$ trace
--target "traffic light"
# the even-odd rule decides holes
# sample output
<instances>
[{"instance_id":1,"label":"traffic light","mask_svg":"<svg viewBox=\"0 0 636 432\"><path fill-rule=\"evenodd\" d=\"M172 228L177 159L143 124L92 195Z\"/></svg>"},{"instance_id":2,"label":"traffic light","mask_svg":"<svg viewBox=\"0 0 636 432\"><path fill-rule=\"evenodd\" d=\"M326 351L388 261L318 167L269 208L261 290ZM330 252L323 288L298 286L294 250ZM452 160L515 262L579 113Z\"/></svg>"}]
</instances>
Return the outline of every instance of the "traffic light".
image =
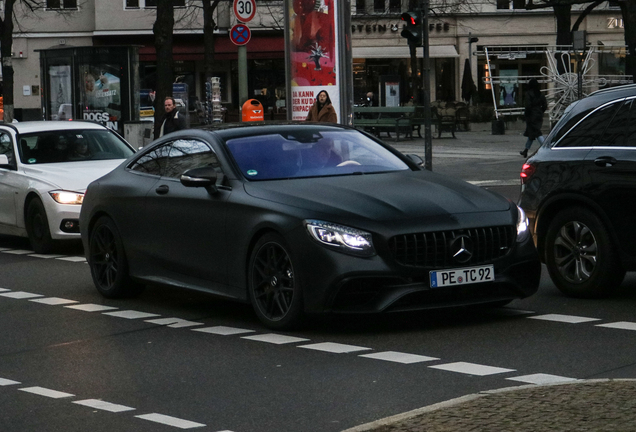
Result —
<instances>
[{"instance_id":1,"label":"traffic light","mask_svg":"<svg viewBox=\"0 0 636 432\"><path fill-rule=\"evenodd\" d=\"M401 36L408 40L409 44L413 44L416 46L422 46L422 18L420 12L416 11L409 11L401 14L401 19L406 25L401 32Z\"/></svg>"}]
</instances>

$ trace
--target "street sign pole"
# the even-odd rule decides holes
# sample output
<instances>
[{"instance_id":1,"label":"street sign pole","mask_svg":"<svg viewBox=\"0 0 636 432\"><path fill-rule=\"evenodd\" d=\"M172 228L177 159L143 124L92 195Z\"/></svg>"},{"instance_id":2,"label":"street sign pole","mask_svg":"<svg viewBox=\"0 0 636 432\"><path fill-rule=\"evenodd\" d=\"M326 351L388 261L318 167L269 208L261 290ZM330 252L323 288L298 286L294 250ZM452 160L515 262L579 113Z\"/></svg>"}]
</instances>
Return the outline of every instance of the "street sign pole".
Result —
<instances>
[{"instance_id":1,"label":"street sign pole","mask_svg":"<svg viewBox=\"0 0 636 432\"><path fill-rule=\"evenodd\" d=\"M231 38L232 42L238 45L238 81L239 101L241 106L249 99L248 91L248 79L247 50L246 45L252 35L247 25L242 24L233 27L231 31ZM256 5L254 0L233 0L233 7L234 15L240 23L245 23L251 21L255 15L256 11Z\"/></svg>"},{"instance_id":2,"label":"street sign pole","mask_svg":"<svg viewBox=\"0 0 636 432\"><path fill-rule=\"evenodd\" d=\"M424 111L425 141L425 168L432 172L432 140L431 119L430 96L430 62L428 17L429 11L429 0L422 0L420 7L422 11L422 33L423 63L423 87L424 99L423 103Z\"/></svg>"},{"instance_id":3,"label":"street sign pole","mask_svg":"<svg viewBox=\"0 0 636 432\"><path fill-rule=\"evenodd\" d=\"M247 62L247 50L246 45L238 46L238 80L239 100L240 106L248 100L248 93Z\"/></svg>"}]
</instances>

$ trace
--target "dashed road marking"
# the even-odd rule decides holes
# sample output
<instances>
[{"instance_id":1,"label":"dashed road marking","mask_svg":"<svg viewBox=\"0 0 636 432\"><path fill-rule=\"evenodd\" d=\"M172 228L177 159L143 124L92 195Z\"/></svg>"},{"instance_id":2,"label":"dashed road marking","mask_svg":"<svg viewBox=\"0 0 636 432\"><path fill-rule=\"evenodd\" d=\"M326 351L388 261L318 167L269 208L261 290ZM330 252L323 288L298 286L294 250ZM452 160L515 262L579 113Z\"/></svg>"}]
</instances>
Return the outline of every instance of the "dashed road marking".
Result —
<instances>
[{"instance_id":1,"label":"dashed road marking","mask_svg":"<svg viewBox=\"0 0 636 432\"><path fill-rule=\"evenodd\" d=\"M18 255L23 255L34 254L34 251L30 250L22 250L16 249L12 249L10 250L3 250L2 252L4 253Z\"/></svg>"},{"instance_id":2,"label":"dashed road marking","mask_svg":"<svg viewBox=\"0 0 636 432\"><path fill-rule=\"evenodd\" d=\"M528 375L505 378L508 380L540 385L546 384L550 384L560 382L565 382L578 381L578 379L548 374L538 373Z\"/></svg>"},{"instance_id":3,"label":"dashed road marking","mask_svg":"<svg viewBox=\"0 0 636 432\"><path fill-rule=\"evenodd\" d=\"M52 305L60 305L78 303L77 301L55 297L48 297L44 298L40 298L29 300L29 301L43 304Z\"/></svg>"},{"instance_id":4,"label":"dashed road marking","mask_svg":"<svg viewBox=\"0 0 636 432\"><path fill-rule=\"evenodd\" d=\"M192 331L194 331L213 334L226 336L231 335L254 332L254 330L222 326L212 326L214 327L209 327L193 329Z\"/></svg>"},{"instance_id":5,"label":"dashed road marking","mask_svg":"<svg viewBox=\"0 0 636 432\"><path fill-rule=\"evenodd\" d=\"M261 334L263 335L244 336L240 338L245 339L276 344L286 344L307 341L310 339L274 334Z\"/></svg>"},{"instance_id":6,"label":"dashed road marking","mask_svg":"<svg viewBox=\"0 0 636 432\"><path fill-rule=\"evenodd\" d=\"M21 384L20 382L8 379L2 378L0 378L0 386L5 386Z\"/></svg>"},{"instance_id":7,"label":"dashed road marking","mask_svg":"<svg viewBox=\"0 0 636 432\"><path fill-rule=\"evenodd\" d=\"M135 410L135 408L129 407L122 405L111 403L96 399L86 399L88 400L73 401L73 403L89 407L96 409L115 413Z\"/></svg>"},{"instance_id":8,"label":"dashed road marking","mask_svg":"<svg viewBox=\"0 0 636 432\"><path fill-rule=\"evenodd\" d=\"M371 350L371 348L357 346L330 342L326 342L320 343L298 346L298 348L302 348L320 351L335 353L347 353L359 351Z\"/></svg>"},{"instance_id":9,"label":"dashed road marking","mask_svg":"<svg viewBox=\"0 0 636 432\"><path fill-rule=\"evenodd\" d=\"M65 306L66 308L79 310L89 312L94 312L119 309L117 307L113 307L95 304L80 304L82 305Z\"/></svg>"},{"instance_id":10,"label":"dashed road marking","mask_svg":"<svg viewBox=\"0 0 636 432\"><path fill-rule=\"evenodd\" d=\"M85 257L75 256L68 256L66 257L56 258L57 260L73 262L86 262L86 258Z\"/></svg>"},{"instance_id":11,"label":"dashed road marking","mask_svg":"<svg viewBox=\"0 0 636 432\"><path fill-rule=\"evenodd\" d=\"M40 297L44 297L44 296L40 294L36 294L22 291L13 291L9 292L5 292L0 294L0 296L17 299L27 299Z\"/></svg>"},{"instance_id":12,"label":"dashed road marking","mask_svg":"<svg viewBox=\"0 0 636 432\"><path fill-rule=\"evenodd\" d=\"M440 360L439 358L412 354L392 351L387 351L385 352L380 352L376 353L359 355L359 357L363 357L368 358L393 362L405 364L410 364L429 361Z\"/></svg>"},{"instance_id":13,"label":"dashed road marking","mask_svg":"<svg viewBox=\"0 0 636 432\"><path fill-rule=\"evenodd\" d=\"M56 399L71 397L76 396L72 394L54 390L36 386L32 387L21 388L18 390L22 391L51 398Z\"/></svg>"},{"instance_id":14,"label":"dashed road marking","mask_svg":"<svg viewBox=\"0 0 636 432\"><path fill-rule=\"evenodd\" d=\"M575 324L594 321L598 321L601 319L568 315L556 314L546 314L542 315L527 317L530 319L544 320L551 321Z\"/></svg>"},{"instance_id":15,"label":"dashed road marking","mask_svg":"<svg viewBox=\"0 0 636 432\"><path fill-rule=\"evenodd\" d=\"M10 289L2 288L0 288L0 292L4 292L11 291Z\"/></svg>"},{"instance_id":16,"label":"dashed road marking","mask_svg":"<svg viewBox=\"0 0 636 432\"><path fill-rule=\"evenodd\" d=\"M152 413L150 414L138 415L134 417L142 419L175 427L182 429L189 429L207 426L204 424L198 423L169 416L156 413Z\"/></svg>"},{"instance_id":17,"label":"dashed road marking","mask_svg":"<svg viewBox=\"0 0 636 432\"><path fill-rule=\"evenodd\" d=\"M172 328L179 328L195 326L200 325L204 325L204 323L189 321L183 319L177 318L171 317L173 318L163 318L150 320L146 320L146 322L159 325L163 325Z\"/></svg>"},{"instance_id":18,"label":"dashed road marking","mask_svg":"<svg viewBox=\"0 0 636 432\"><path fill-rule=\"evenodd\" d=\"M464 362L456 362L439 365L429 366L431 368L466 374L472 375L483 376L505 373L517 371L515 369L511 369L496 367Z\"/></svg>"},{"instance_id":19,"label":"dashed road marking","mask_svg":"<svg viewBox=\"0 0 636 432\"><path fill-rule=\"evenodd\" d=\"M48 259L64 257L64 255L46 254L31 254L28 256L44 259Z\"/></svg>"},{"instance_id":20,"label":"dashed road marking","mask_svg":"<svg viewBox=\"0 0 636 432\"><path fill-rule=\"evenodd\" d=\"M141 312L132 310L123 310L125 311L110 312L106 312L102 314L127 319L135 319L155 317L160 316L160 315L152 313Z\"/></svg>"},{"instance_id":21,"label":"dashed road marking","mask_svg":"<svg viewBox=\"0 0 636 432\"><path fill-rule=\"evenodd\" d=\"M629 330L636 331L636 323L632 322L628 322L622 321L620 322L602 324L595 325L598 327L602 327L618 329Z\"/></svg>"}]
</instances>

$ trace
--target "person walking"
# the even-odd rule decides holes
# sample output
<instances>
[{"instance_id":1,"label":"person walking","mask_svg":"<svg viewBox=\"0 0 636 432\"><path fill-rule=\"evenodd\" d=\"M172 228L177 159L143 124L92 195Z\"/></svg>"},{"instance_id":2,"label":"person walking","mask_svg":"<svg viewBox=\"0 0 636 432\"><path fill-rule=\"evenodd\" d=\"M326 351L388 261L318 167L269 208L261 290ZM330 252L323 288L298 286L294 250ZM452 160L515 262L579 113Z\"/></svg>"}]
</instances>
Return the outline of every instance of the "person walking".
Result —
<instances>
[{"instance_id":1,"label":"person walking","mask_svg":"<svg viewBox=\"0 0 636 432\"><path fill-rule=\"evenodd\" d=\"M324 122L337 123L337 115L335 109L332 104L328 94L325 90L321 90L318 94L314 103L310 109L305 121Z\"/></svg>"},{"instance_id":2,"label":"person walking","mask_svg":"<svg viewBox=\"0 0 636 432\"><path fill-rule=\"evenodd\" d=\"M524 133L527 139L524 149L520 153L523 157L527 157L528 152L532 144L536 138L540 145L544 142L541 130L544 113L547 108L547 101L545 97L541 92L537 79L533 78L528 83L525 99L525 109L524 113L526 124L526 129Z\"/></svg>"},{"instance_id":3,"label":"person walking","mask_svg":"<svg viewBox=\"0 0 636 432\"><path fill-rule=\"evenodd\" d=\"M164 114L159 134L159 138L169 133L184 129L186 128L185 118L179 114L174 97L169 96L166 97L164 102L165 114Z\"/></svg>"}]
</instances>

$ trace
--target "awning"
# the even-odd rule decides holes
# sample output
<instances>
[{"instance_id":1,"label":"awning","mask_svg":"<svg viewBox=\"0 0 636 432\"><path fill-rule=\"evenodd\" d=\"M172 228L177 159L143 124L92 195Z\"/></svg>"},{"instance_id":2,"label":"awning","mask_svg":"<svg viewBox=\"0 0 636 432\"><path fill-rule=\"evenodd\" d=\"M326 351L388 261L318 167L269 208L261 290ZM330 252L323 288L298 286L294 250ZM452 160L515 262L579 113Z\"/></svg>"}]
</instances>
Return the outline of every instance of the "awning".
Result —
<instances>
[{"instance_id":1,"label":"awning","mask_svg":"<svg viewBox=\"0 0 636 432\"><path fill-rule=\"evenodd\" d=\"M353 47L352 58L410 58L410 51L407 45L402 46L363 47ZM440 58L459 57L454 45L433 45L429 47L429 58ZM417 58L423 58L423 47L417 47Z\"/></svg>"}]
</instances>

